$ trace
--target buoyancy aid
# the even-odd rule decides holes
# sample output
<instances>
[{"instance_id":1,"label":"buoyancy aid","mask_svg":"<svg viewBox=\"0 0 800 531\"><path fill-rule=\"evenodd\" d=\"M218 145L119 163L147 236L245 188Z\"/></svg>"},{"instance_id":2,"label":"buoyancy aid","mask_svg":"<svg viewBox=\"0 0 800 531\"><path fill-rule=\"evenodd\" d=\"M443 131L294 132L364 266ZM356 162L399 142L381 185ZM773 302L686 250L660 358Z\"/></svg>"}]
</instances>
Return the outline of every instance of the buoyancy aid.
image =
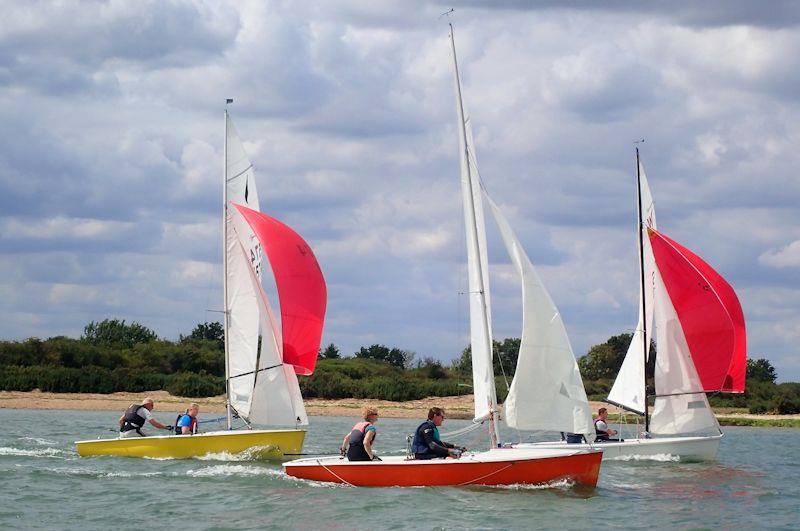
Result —
<instances>
[{"instance_id":1,"label":"buoyancy aid","mask_svg":"<svg viewBox=\"0 0 800 531\"><path fill-rule=\"evenodd\" d=\"M609 435L606 430L602 430L597 427L599 422L605 422L600 418L594 419L594 424L596 435L596 440L609 440Z\"/></svg>"},{"instance_id":2,"label":"buoyancy aid","mask_svg":"<svg viewBox=\"0 0 800 531\"><path fill-rule=\"evenodd\" d=\"M371 459L364 446L364 442L367 430L372 424L366 421L362 421L355 424L350 433L347 454L348 460L353 461L358 461L371 460ZM376 431L373 437L377 435Z\"/></svg>"},{"instance_id":3,"label":"buoyancy aid","mask_svg":"<svg viewBox=\"0 0 800 531\"><path fill-rule=\"evenodd\" d=\"M125 412L123 419L123 423L120 428L120 432L125 432L135 430L141 435L143 435L140 430L144 425L146 421L146 418L138 414L138 410L144 406L140 404L132 404Z\"/></svg>"},{"instance_id":4,"label":"buoyancy aid","mask_svg":"<svg viewBox=\"0 0 800 531\"><path fill-rule=\"evenodd\" d=\"M174 431L176 435L183 435L182 426L179 426L179 422L183 416L187 416L191 419L189 428L190 428L189 434L197 434L197 419L189 414L188 410L184 413L179 413L176 418L174 425Z\"/></svg>"},{"instance_id":5,"label":"buoyancy aid","mask_svg":"<svg viewBox=\"0 0 800 531\"><path fill-rule=\"evenodd\" d=\"M423 432L427 429L433 429L433 438L438 441L440 440L438 434L438 429L434 423L430 420L427 420L419 425L415 432L411 448L411 452L414 454L425 454L431 451L425 440Z\"/></svg>"}]
</instances>

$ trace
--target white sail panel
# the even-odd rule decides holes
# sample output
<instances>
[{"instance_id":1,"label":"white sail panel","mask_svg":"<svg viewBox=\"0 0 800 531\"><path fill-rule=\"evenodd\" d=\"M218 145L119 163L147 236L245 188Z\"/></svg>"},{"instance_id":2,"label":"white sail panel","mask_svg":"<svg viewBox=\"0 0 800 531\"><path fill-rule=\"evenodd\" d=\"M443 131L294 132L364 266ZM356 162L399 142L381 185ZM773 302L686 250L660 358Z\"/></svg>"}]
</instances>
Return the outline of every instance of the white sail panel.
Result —
<instances>
[{"instance_id":1,"label":"white sail panel","mask_svg":"<svg viewBox=\"0 0 800 531\"><path fill-rule=\"evenodd\" d=\"M484 191L485 196L491 208L509 255L521 279L523 298L523 326L519 355L515 375L504 406L506 423L510 427L523 430L549 430L584 434L588 440L593 440L595 431L587 398L578 367L560 314L530 260L500 209Z\"/></svg>"},{"instance_id":2,"label":"white sail panel","mask_svg":"<svg viewBox=\"0 0 800 531\"><path fill-rule=\"evenodd\" d=\"M259 201L253 167L245 151L236 129L229 115L226 114L226 149L227 201L244 205L254 210L260 210Z\"/></svg>"},{"instance_id":3,"label":"white sail panel","mask_svg":"<svg viewBox=\"0 0 800 531\"><path fill-rule=\"evenodd\" d=\"M488 418L496 407L496 399L492 358L492 337L489 304L488 264L486 243L485 226L478 174L469 153L474 151L466 132L468 126L463 112L455 50L453 55L456 98L457 103L462 193L467 244L468 286L470 306L470 322L474 404L474 418L482 420Z\"/></svg>"},{"instance_id":4,"label":"white sail panel","mask_svg":"<svg viewBox=\"0 0 800 531\"><path fill-rule=\"evenodd\" d=\"M248 267L249 279L255 293L258 307L257 314L260 318L261 338L261 346L256 368L254 372L254 380L249 380L252 386L247 415L243 415L251 422L257 424L286 426L307 425L308 421L302 400L297 379L292 367L284 365L280 350L281 340L280 329L277 325L269 302L253 267ZM239 239L239 253L245 257L248 253L249 236L243 234L244 228L249 226L238 211L231 210L236 212L232 225Z\"/></svg>"},{"instance_id":5,"label":"white sail panel","mask_svg":"<svg viewBox=\"0 0 800 531\"><path fill-rule=\"evenodd\" d=\"M709 405L696 371L682 327L659 273L656 269L654 273L655 295L655 314L657 345L658 349L655 370L656 400L650 424L650 433L657 435L671 435L692 433L710 430L719 430L719 425Z\"/></svg>"},{"instance_id":6,"label":"white sail panel","mask_svg":"<svg viewBox=\"0 0 800 531\"><path fill-rule=\"evenodd\" d=\"M228 312L228 327L226 331L228 357L230 404L243 417L248 418L254 383L254 373L258 352L259 319L256 293L249 277L251 264L260 280L261 274L262 255L260 244L247 223L239 228L247 252L244 256L239 249L239 240L231 223L231 216L226 214L225 237L227 249L226 308ZM245 152L241 141L230 117L226 113L226 201L245 205L256 210L260 209L253 168Z\"/></svg>"},{"instance_id":7,"label":"white sail panel","mask_svg":"<svg viewBox=\"0 0 800 531\"><path fill-rule=\"evenodd\" d=\"M640 187L643 225L638 226L642 233L645 285L645 291L643 295L640 281L639 314L637 325L622 365L608 396L608 401L632 411L642 414L645 412L645 359L649 357L650 341L652 337L652 328L654 307L653 298L654 288L653 273L655 269L655 261L646 231L647 227L656 228L656 222L654 204L643 165L639 162ZM643 310L643 302L646 309L646 322ZM643 338L646 323L647 339Z\"/></svg>"},{"instance_id":8,"label":"white sail panel","mask_svg":"<svg viewBox=\"0 0 800 531\"><path fill-rule=\"evenodd\" d=\"M250 278L250 254L245 254L234 229L229 211L226 236L227 250L227 283L228 325L227 336L229 356L229 381L230 405L242 416L248 418L254 382L254 373L256 366L258 347L259 316L257 296ZM251 236L246 236L248 243Z\"/></svg>"}]
</instances>

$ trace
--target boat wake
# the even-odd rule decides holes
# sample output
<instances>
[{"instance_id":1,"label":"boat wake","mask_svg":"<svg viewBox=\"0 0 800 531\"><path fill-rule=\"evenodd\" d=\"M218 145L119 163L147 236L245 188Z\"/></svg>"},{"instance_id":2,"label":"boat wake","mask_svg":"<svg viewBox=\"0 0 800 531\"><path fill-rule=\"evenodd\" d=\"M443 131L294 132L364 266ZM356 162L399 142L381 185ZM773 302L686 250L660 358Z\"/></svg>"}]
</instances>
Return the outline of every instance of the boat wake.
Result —
<instances>
[{"instance_id":1,"label":"boat wake","mask_svg":"<svg viewBox=\"0 0 800 531\"><path fill-rule=\"evenodd\" d=\"M628 462L635 461L633 462L644 461L669 462L680 462L680 456L667 453L659 453L661 454L643 455L626 455L607 458L607 460L615 461Z\"/></svg>"},{"instance_id":2,"label":"boat wake","mask_svg":"<svg viewBox=\"0 0 800 531\"><path fill-rule=\"evenodd\" d=\"M540 484L513 484L507 485L485 486L487 488L501 490L507 490L524 491L531 490L535 491L540 490L548 490L552 489L563 490L568 490L573 488L577 483L571 479L562 479Z\"/></svg>"},{"instance_id":3,"label":"boat wake","mask_svg":"<svg viewBox=\"0 0 800 531\"><path fill-rule=\"evenodd\" d=\"M70 455L63 450L56 448L25 449L10 447L0 447L0 456L10 456L33 457L40 457L55 458L64 457Z\"/></svg>"},{"instance_id":4,"label":"boat wake","mask_svg":"<svg viewBox=\"0 0 800 531\"><path fill-rule=\"evenodd\" d=\"M191 477L228 477L232 476L245 477L257 476L286 477L281 471L276 469L263 467L241 465L221 464L187 471L185 474Z\"/></svg>"},{"instance_id":5,"label":"boat wake","mask_svg":"<svg viewBox=\"0 0 800 531\"><path fill-rule=\"evenodd\" d=\"M279 451L277 447L272 445L256 446L239 453L231 453L227 452L211 453L195 458L204 461L226 461L233 462L252 461L262 459L268 455L273 455Z\"/></svg>"}]
</instances>

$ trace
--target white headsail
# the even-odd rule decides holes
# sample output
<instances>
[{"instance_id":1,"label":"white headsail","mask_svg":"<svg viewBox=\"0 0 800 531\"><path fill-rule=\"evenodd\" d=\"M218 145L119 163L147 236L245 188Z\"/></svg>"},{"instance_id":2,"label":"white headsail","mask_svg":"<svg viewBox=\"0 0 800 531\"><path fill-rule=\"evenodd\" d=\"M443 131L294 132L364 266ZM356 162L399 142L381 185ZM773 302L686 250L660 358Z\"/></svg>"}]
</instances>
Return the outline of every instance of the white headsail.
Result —
<instances>
[{"instance_id":1,"label":"white headsail","mask_svg":"<svg viewBox=\"0 0 800 531\"><path fill-rule=\"evenodd\" d=\"M657 435L673 435L719 429L719 425L711 409L696 369L679 319L662 280L660 273L656 270L655 277L655 316L657 335L657 352L654 378L657 395L650 423L650 432Z\"/></svg>"},{"instance_id":2,"label":"white headsail","mask_svg":"<svg viewBox=\"0 0 800 531\"><path fill-rule=\"evenodd\" d=\"M510 427L523 430L549 430L584 434L589 441L594 439L594 429L590 409L581 377L561 316L530 260L502 212L484 190L484 195L491 208L507 251L521 279L523 298L523 328L516 372L504 405L506 423Z\"/></svg>"}]
</instances>

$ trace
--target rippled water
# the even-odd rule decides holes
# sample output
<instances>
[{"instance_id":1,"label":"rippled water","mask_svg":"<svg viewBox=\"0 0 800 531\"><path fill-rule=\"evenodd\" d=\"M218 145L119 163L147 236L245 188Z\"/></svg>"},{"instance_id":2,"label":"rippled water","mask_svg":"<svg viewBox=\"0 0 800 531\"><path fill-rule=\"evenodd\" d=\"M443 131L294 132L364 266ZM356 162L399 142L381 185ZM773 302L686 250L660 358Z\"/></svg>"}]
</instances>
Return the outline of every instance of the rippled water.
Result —
<instances>
[{"instance_id":1,"label":"rippled water","mask_svg":"<svg viewBox=\"0 0 800 531\"><path fill-rule=\"evenodd\" d=\"M304 482L285 476L279 464L240 461L224 456L194 460L149 460L122 458L79 458L72 441L109 435L118 415L111 412L28 411L0 409L0 528L94 529L187 526L192 529L299 528L546 528L745 528L800 529L800 429L727 428L716 463L680 463L664 457L662 462L604 462L598 487L593 490L556 485L546 488L410 488L363 489ZM355 419L314 417L304 447L308 453L333 453ZM411 420L381 419L376 444L379 453L403 453L406 435L419 423ZM482 449L484 442L475 432L460 442ZM445 428L455 429L465 423L448 419ZM170 415L155 415L167 422Z\"/></svg>"}]
</instances>

